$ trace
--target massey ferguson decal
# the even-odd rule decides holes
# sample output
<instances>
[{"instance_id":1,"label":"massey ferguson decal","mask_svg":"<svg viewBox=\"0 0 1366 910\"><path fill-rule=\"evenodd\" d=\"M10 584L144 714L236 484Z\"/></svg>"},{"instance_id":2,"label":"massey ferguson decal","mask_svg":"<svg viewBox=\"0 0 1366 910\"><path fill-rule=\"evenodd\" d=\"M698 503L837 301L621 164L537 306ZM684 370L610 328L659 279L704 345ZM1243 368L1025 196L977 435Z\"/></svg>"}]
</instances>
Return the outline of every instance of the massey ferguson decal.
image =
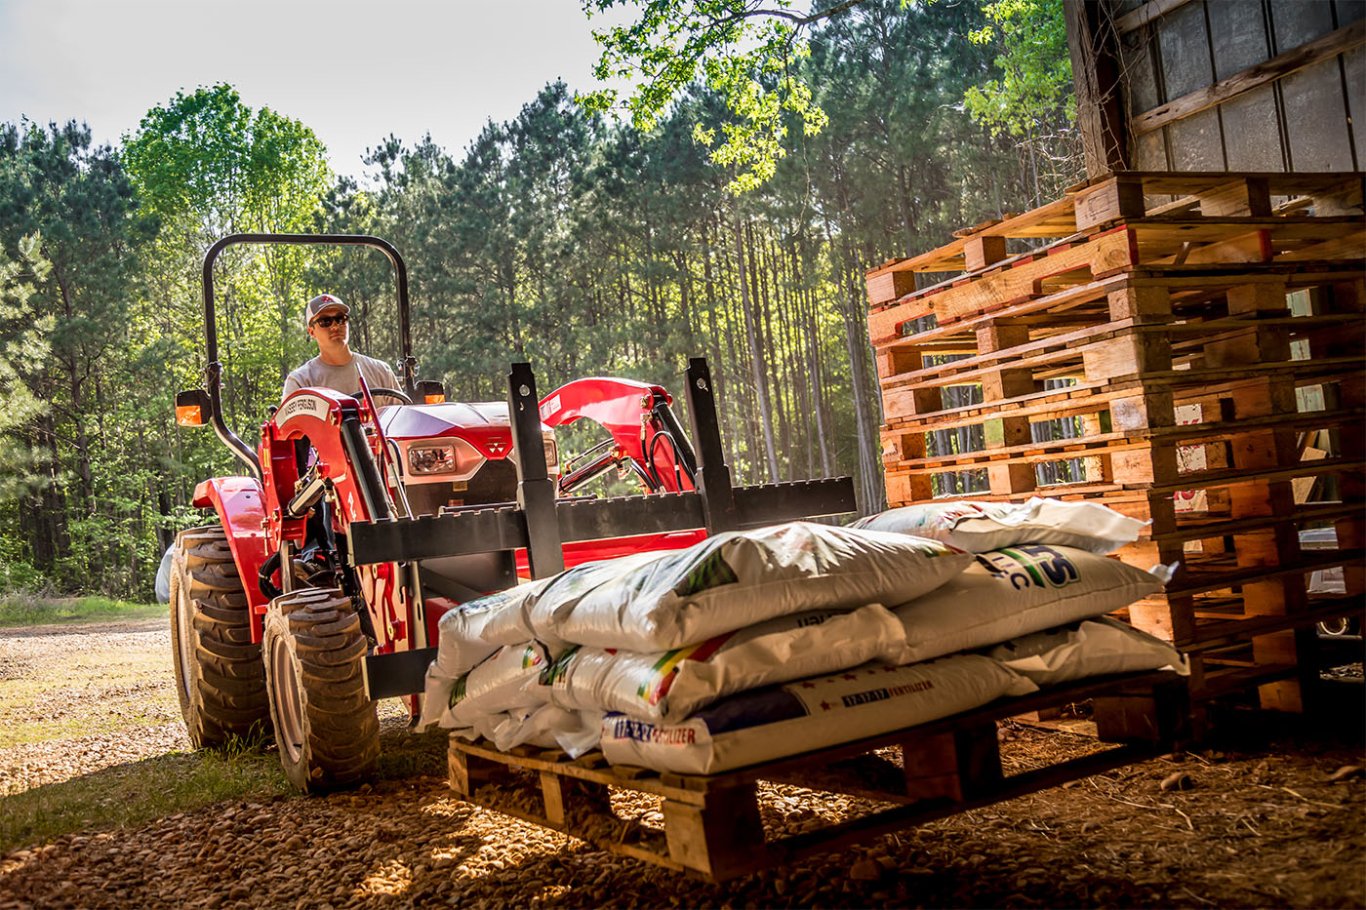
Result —
<instances>
[{"instance_id":1,"label":"massey ferguson decal","mask_svg":"<svg viewBox=\"0 0 1366 910\"><path fill-rule=\"evenodd\" d=\"M294 396L280 408L275 417L277 426L283 426L290 420L301 415L305 415L320 419L324 418L328 412L331 402L323 397L308 393L304 393Z\"/></svg>"}]
</instances>

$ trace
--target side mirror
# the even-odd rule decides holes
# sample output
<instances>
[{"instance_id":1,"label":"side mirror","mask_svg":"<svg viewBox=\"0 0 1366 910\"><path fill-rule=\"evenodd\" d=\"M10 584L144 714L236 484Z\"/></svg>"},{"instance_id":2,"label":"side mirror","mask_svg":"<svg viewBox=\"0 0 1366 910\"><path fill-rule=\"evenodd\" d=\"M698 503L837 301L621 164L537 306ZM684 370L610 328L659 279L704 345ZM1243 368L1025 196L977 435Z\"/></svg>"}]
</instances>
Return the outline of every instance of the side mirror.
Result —
<instances>
[{"instance_id":1,"label":"side mirror","mask_svg":"<svg viewBox=\"0 0 1366 910\"><path fill-rule=\"evenodd\" d=\"M417 399L418 403L429 404L443 403L446 399L443 383L437 380L421 380L416 383Z\"/></svg>"},{"instance_id":2,"label":"side mirror","mask_svg":"<svg viewBox=\"0 0 1366 910\"><path fill-rule=\"evenodd\" d=\"M176 420L177 426L188 427L204 426L211 411L211 401L206 391L201 389L194 389L177 392L175 400Z\"/></svg>"}]
</instances>

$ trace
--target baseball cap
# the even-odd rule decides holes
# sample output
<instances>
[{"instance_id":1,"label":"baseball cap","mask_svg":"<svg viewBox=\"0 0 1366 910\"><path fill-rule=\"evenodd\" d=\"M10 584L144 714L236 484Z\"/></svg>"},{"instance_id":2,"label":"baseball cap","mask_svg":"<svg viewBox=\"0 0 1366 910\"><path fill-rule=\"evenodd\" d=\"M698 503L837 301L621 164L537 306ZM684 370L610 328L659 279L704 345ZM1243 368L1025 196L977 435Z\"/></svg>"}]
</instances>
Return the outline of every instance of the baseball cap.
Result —
<instances>
[{"instance_id":1,"label":"baseball cap","mask_svg":"<svg viewBox=\"0 0 1366 910\"><path fill-rule=\"evenodd\" d=\"M334 307L339 308L344 313L349 313L349 306L336 296L324 293L313 298L306 305L304 313L304 324L306 329L311 323L323 310Z\"/></svg>"}]
</instances>

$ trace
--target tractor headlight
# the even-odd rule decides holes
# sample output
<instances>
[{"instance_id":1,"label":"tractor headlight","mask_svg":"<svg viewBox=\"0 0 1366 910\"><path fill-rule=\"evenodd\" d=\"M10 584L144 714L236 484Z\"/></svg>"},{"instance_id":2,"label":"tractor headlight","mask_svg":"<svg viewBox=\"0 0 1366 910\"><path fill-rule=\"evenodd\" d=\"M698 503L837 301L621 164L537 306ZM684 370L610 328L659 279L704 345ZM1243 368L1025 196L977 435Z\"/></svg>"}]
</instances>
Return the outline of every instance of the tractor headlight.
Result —
<instances>
[{"instance_id":1,"label":"tractor headlight","mask_svg":"<svg viewBox=\"0 0 1366 910\"><path fill-rule=\"evenodd\" d=\"M414 475L447 474L456 472L458 464L455 446L449 443L411 446L408 451L408 463L410 472Z\"/></svg>"},{"instance_id":2,"label":"tractor headlight","mask_svg":"<svg viewBox=\"0 0 1366 910\"><path fill-rule=\"evenodd\" d=\"M554 435L548 435L543 437L544 450L548 473L557 476L560 472L557 443Z\"/></svg>"}]
</instances>

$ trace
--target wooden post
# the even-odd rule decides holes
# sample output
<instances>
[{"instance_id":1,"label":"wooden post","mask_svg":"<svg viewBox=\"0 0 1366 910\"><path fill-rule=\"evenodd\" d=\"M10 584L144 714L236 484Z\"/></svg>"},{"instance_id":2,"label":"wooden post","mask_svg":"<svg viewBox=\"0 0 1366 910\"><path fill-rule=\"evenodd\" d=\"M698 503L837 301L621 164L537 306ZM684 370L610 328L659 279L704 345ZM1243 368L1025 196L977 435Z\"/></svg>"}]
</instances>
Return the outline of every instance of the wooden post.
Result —
<instances>
[{"instance_id":1,"label":"wooden post","mask_svg":"<svg viewBox=\"0 0 1366 910\"><path fill-rule=\"evenodd\" d=\"M1033 373L1028 369L1000 369L983 374L981 381L984 402L993 403L1030 394L1034 391ZM995 353L1029 343L1028 326L992 320L975 330L979 354ZM1032 463L1006 463L988 465L989 486L993 493L1015 494L1034 490L1037 485L1037 477ZM984 424L984 441L986 449L1005 448L1027 444L1032 440L1028 417L1004 417L990 420Z\"/></svg>"},{"instance_id":2,"label":"wooden post","mask_svg":"<svg viewBox=\"0 0 1366 910\"><path fill-rule=\"evenodd\" d=\"M1007 255L1005 237L977 235L969 238L964 244L964 252L966 271L973 272L984 268L989 265L1005 259Z\"/></svg>"},{"instance_id":3,"label":"wooden post","mask_svg":"<svg viewBox=\"0 0 1366 910\"><path fill-rule=\"evenodd\" d=\"M1105 12L1099 3L1082 0L1064 0L1063 5L1077 101L1077 121L1082 134L1087 173L1091 179L1129 167L1128 139L1120 96L1116 50L1105 36L1114 36L1115 30L1102 21Z\"/></svg>"},{"instance_id":4,"label":"wooden post","mask_svg":"<svg viewBox=\"0 0 1366 910\"><path fill-rule=\"evenodd\" d=\"M927 737L911 736L902 741L903 769L907 796L916 800L947 799L958 802L984 795L1000 784L1004 777L1000 756L996 724L991 722Z\"/></svg>"},{"instance_id":5,"label":"wooden post","mask_svg":"<svg viewBox=\"0 0 1366 910\"><path fill-rule=\"evenodd\" d=\"M496 781L506 776L507 770L505 766L458 750L450 745L448 755L449 787L455 792L468 797L480 786Z\"/></svg>"},{"instance_id":6,"label":"wooden post","mask_svg":"<svg viewBox=\"0 0 1366 910\"><path fill-rule=\"evenodd\" d=\"M705 806L688 805L667 798L662 806L670 858L687 868L696 870L719 880L760 868L764 846L764 833L757 806L755 788L752 784L708 791Z\"/></svg>"}]
</instances>

